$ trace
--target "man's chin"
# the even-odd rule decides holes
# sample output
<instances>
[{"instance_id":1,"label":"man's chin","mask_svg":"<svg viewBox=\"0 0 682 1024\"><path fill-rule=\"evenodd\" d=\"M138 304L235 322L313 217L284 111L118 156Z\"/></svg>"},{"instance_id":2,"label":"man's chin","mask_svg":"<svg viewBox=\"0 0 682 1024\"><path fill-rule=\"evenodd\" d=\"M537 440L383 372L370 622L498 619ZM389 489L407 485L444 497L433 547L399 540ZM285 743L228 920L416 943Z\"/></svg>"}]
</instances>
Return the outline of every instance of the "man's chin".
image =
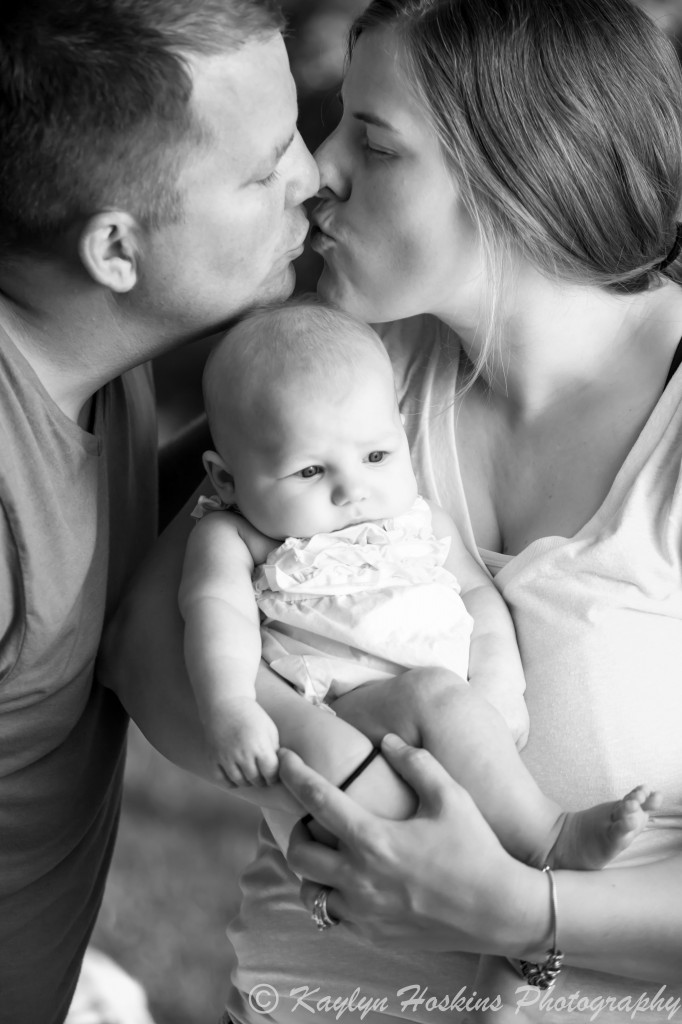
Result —
<instances>
[{"instance_id":1,"label":"man's chin","mask_svg":"<svg viewBox=\"0 0 682 1024\"><path fill-rule=\"evenodd\" d=\"M288 264L283 270L264 281L260 287L252 295L251 299L247 304L246 309L273 304L286 301L293 294L296 283L296 274L293 264Z\"/></svg>"},{"instance_id":2,"label":"man's chin","mask_svg":"<svg viewBox=\"0 0 682 1024\"><path fill-rule=\"evenodd\" d=\"M273 294L264 301L269 302L273 302L284 301L291 297L295 289L296 281L296 272L293 262L288 264L280 278L273 286Z\"/></svg>"}]
</instances>

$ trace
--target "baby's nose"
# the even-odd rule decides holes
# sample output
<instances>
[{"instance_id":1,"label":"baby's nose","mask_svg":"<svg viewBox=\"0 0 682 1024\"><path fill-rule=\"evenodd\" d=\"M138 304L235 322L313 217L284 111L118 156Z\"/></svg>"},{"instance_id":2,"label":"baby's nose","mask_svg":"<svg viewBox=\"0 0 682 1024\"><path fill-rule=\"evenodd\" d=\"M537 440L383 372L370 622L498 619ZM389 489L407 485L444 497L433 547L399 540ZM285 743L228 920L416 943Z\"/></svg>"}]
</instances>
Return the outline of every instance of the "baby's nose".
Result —
<instances>
[{"instance_id":1,"label":"baby's nose","mask_svg":"<svg viewBox=\"0 0 682 1024\"><path fill-rule=\"evenodd\" d=\"M340 506L351 504L365 500L366 496L366 490L361 481L350 479L344 479L337 482L332 492L332 500L335 505Z\"/></svg>"}]
</instances>

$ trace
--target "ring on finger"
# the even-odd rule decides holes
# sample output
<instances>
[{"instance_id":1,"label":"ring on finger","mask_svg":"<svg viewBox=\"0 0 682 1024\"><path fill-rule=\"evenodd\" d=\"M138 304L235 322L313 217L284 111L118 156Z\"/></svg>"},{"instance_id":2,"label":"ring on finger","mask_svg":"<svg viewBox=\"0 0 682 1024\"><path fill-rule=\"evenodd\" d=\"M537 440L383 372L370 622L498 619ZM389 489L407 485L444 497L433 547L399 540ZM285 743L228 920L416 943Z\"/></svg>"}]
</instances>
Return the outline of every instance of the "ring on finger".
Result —
<instances>
[{"instance_id":1,"label":"ring on finger","mask_svg":"<svg viewBox=\"0 0 682 1024\"><path fill-rule=\"evenodd\" d=\"M319 890L313 902L313 907L311 916L319 931L323 931L330 927L340 923L339 919L331 916L327 908L327 899L331 889L323 886Z\"/></svg>"}]
</instances>

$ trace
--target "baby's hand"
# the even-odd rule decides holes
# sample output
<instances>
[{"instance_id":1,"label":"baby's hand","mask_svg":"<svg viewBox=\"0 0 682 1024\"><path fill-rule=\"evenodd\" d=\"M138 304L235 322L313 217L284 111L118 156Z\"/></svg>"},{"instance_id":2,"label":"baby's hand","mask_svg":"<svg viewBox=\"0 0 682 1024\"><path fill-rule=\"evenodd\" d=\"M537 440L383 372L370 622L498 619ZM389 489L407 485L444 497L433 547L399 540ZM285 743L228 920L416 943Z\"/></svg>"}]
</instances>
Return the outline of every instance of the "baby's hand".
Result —
<instances>
[{"instance_id":1,"label":"baby's hand","mask_svg":"<svg viewBox=\"0 0 682 1024\"><path fill-rule=\"evenodd\" d=\"M214 716L206 730L213 762L224 779L230 784L237 787L270 785L277 781L279 737L277 727L270 717L254 699L247 697L221 703L219 716Z\"/></svg>"}]
</instances>

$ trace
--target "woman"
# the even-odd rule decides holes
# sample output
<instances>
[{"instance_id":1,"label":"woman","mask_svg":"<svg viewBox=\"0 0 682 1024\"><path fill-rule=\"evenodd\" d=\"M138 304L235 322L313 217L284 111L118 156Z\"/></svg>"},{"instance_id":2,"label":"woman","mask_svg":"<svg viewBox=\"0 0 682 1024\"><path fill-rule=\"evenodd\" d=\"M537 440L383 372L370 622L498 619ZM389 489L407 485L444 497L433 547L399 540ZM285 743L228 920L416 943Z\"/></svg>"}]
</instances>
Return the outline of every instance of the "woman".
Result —
<instances>
[{"instance_id":1,"label":"woman","mask_svg":"<svg viewBox=\"0 0 682 1024\"><path fill-rule=\"evenodd\" d=\"M432 764L386 748L386 756L422 798L420 814L405 822L386 822L334 793L289 755L282 774L298 798L343 842L338 852L312 842L299 831L290 848L291 867L307 879L300 907L297 880L266 833L243 883L244 904L229 933L240 960L227 1010L238 1021L305 1019L306 1013L361 1013L364 1020L465 1018L481 952L499 957L485 983L491 1011L522 982L505 957L546 964L548 948L559 941L566 961L539 1019L563 1021L570 1005L573 1020L592 1020L600 998L602 1019L660 1020L662 1006L642 1003L643 994L682 999L682 755L680 749L682 634L682 494L678 482L682 436L682 372L666 384L682 330L681 262L682 130L679 112L682 79L672 51L651 23L625 0L375 0L355 26L340 126L318 153L323 186L313 243L326 261L319 288L324 297L371 322L397 321L386 329L421 487L453 515L472 552L488 566L513 612L526 674L531 736L523 756L544 791L569 808L612 798L634 777L662 789L667 803L655 822L611 871L556 874L557 937L547 876L512 859L499 845L467 795ZM383 684L373 684L337 702L336 711L375 739L395 728ZM164 570L167 583L179 575L175 565Z\"/></svg>"},{"instance_id":2,"label":"woman","mask_svg":"<svg viewBox=\"0 0 682 1024\"><path fill-rule=\"evenodd\" d=\"M664 387L682 331L678 228L682 182L679 69L665 41L643 15L623 0L429 0L376 0L355 25L341 124L317 154L323 186L312 243L325 259L321 295L370 322L399 321L384 336L395 366L423 491L445 506L493 573L514 614L526 673L531 736L523 757L542 787L567 807L607 799L631 772L664 790L667 807L617 871L557 874L559 942L567 960L551 994L589 996L588 1020L599 996L633 1000L666 984L665 999L682 995L682 751L679 739L682 648L682 496L678 482L682 444L682 373ZM290 957L273 949L283 933L307 965L299 980L323 995L393 995L406 986L407 1016L429 1016L414 987L430 996L473 989L474 974L457 955L404 959L377 947L368 963L354 942L358 931L379 945L492 952L544 961L552 936L547 878L510 861L453 785L441 783L441 810L427 805L426 820L390 824L347 809L322 821L348 844L341 855L299 839L290 853L294 869L318 883L303 890L309 910L322 885L330 887L327 911L346 924L305 940L285 897L286 884L263 855L246 875L244 908L232 936L242 963L235 977L245 995L258 978L285 990ZM359 693L345 715L371 733L387 726L381 685ZM267 919L268 904L281 915L264 956L255 953L251 928ZM509 989L511 967L503 959L488 985L491 994ZM660 1020L661 1009L640 1005L639 1020ZM476 843L453 849L456 837L476 831ZM409 319L427 312L441 322Z\"/></svg>"}]
</instances>

